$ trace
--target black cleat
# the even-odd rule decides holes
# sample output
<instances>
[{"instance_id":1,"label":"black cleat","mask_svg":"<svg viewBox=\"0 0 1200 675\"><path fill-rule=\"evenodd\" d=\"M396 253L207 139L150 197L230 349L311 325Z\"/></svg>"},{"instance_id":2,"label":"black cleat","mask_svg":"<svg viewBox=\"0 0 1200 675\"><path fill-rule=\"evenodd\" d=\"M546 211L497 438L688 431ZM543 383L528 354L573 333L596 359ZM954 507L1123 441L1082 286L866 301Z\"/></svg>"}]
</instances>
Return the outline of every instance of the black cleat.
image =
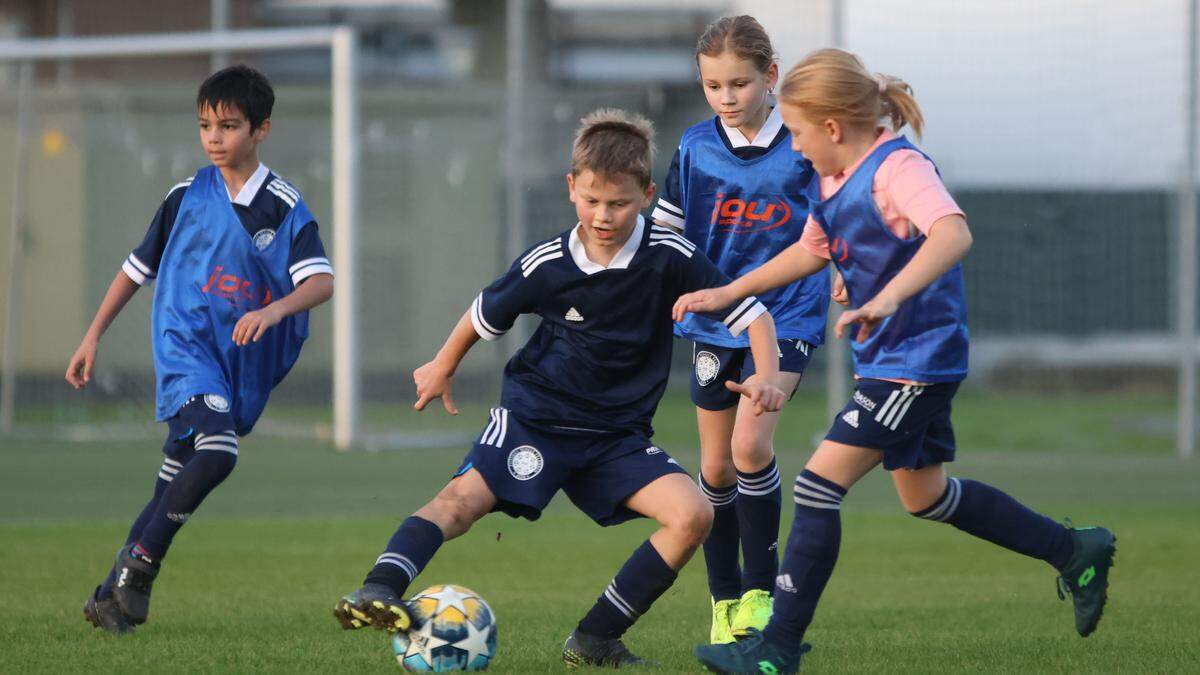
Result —
<instances>
[{"instance_id":1,"label":"black cleat","mask_svg":"<svg viewBox=\"0 0 1200 675\"><path fill-rule=\"evenodd\" d=\"M612 668L618 668L626 666L646 666L655 664L631 653L619 638L603 638L586 634L575 629L566 639L562 653L562 659L567 668L572 669L585 665Z\"/></svg>"},{"instance_id":2,"label":"black cleat","mask_svg":"<svg viewBox=\"0 0 1200 675\"><path fill-rule=\"evenodd\" d=\"M113 598L120 609L130 622L135 625L144 623L147 619L153 582L159 571L158 565L145 555L133 552L134 544L122 548L118 553L115 564L115 569L118 575L117 582L113 589Z\"/></svg>"},{"instance_id":3,"label":"black cleat","mask_svg":"<svg viewBox=\"0 0 1200 675\"><path fill-rule=\"evenodd\" d=\"M116 634L125 634L134 631L135 627L121 611L113 597L101 599L97 596L101 587L97 586L93 593L85 603L83 610L86 620L96 628L100 628L109 633Z\"/></svg>"},{"instance_id":4,"label":"black cleat","mask_svg":"<svg viewBox=\"0 0 1200 675\"><path fill-rule=\"evenodd\" d=\"M793 674L798 672L804 654L811 650L811 646L806 643L801 644L795 652L789 652L766 640L761 632L756 629L750 628L746 637L734 643L701 645L694 648L693 653L708 671L719 673L742 674L765 674L774 675Z\"/></svg>"},{"instance_id":5,"label":"black cleat","mask_svg":"<svg viewBox=\"0 0 1200 675\"><path fill-rule=\"evenodd\" d=\"M1104 527L1073 528L1071 532L1074 548L1072 558L1057 579L1058 593L1060 600L1069 595L1073 599L1076 630L1081 637L1086 637L1094 632L1102 616L1107 599L1108 573L1114 562L1116 536Z\"/></svg>"},{"instance_id":6,"label":"black cleat","mask_svg":"<svg viewBox=\"0 0 1200 675\"><path fill-rule=\"evenodd\" d=\"M368 583L359 589L346 595L335 603L333 614L343 629L350 630L371 626L390 633L407 631L411 625L411 616L404 602L387 585Z\"/></svg>"}]
</instances>

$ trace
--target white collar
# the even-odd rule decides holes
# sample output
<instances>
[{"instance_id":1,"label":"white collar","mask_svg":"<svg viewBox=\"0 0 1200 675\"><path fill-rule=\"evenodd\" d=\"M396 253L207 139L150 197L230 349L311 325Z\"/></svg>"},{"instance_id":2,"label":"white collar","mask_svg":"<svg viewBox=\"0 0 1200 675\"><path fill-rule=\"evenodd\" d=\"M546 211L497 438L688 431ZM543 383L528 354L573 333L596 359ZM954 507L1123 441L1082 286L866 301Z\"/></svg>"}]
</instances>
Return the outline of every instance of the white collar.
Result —
<instances>
[{"instance_id":1,"label":"white collar","mask_svg":"<svg viewBox=\"0 0 1200 675\"><path fill-rule=\"evenodd\" d=\"M581 223L572 229L569 236L569 250L574 261L581 271L589 275L608 269L627 269L640 245L644 230L644 217L639 214L636 226L627 241L614 257L607 267L594 262L587 257L586 250L578 234Z\"/></svg>"},{"instance_id":2,"label":"white collar","mask_svg":"<svg viewBox=\"0 0 1200 675\"><path fill-rule=\"evenodd\" d=\"M228 187L222 177L222 183L225 187L227 195L234 204L245 206L249 206L252 201L262 186L269 174L269 170L264 164L260 163L255 171L242 187L236 198L229 194Z\"/></svg>"},{"instance_id":3,"label":"white collar","mask_svg":"<svg viewBox=\"0 0 1200 675\"><path fill-rule=\"evenodd\" d=\"M768 148L783 125L779 106L775 106L771 111L756 136L753 142L748 141L740 130L725 125L723 121L720 122L728 140L733 148L752 146Z\"/></svg>"}]
</instances>

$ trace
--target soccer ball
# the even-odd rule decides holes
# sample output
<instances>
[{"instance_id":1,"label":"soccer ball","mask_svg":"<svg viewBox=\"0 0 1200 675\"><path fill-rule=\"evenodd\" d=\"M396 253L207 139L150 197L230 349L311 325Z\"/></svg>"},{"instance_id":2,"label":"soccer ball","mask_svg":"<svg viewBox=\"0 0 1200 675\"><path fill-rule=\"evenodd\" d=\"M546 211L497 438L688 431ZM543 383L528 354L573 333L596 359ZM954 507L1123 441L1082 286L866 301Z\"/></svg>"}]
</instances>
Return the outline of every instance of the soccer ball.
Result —
<instances>
[{"instance_id":1,"label":"soccer ball","mask_svg":"<svg viewBox=\"0 0 1200 675\"><path fill-rule=\"evenodd\" d=\"M486 669L496 654L497 642L497 628L494 614L486 602L476 593L464 587L446 584L426 588L407 602L412 619L410 631L395 634L390 642L398 663L407 670L421 672L473 671Z\"/></svg>"}]
</instances>

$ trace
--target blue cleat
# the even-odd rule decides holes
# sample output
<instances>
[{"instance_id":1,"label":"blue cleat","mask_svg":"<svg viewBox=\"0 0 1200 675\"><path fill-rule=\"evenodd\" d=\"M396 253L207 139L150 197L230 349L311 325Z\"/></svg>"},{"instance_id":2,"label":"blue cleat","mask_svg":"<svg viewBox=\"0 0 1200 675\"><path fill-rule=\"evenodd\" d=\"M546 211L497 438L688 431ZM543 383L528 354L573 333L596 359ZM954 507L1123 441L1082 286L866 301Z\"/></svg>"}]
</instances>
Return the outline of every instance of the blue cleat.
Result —
<instances>
[{"instance_id":1,"label":"blue cleat","mask_svg":"<svg viewBox=\"0 0 1200 675\"><path fill-rule=\"evenodd\" d=\"M733 643L702 645L694 648L693 653L708 671L717 673L771 675L792 674L798 672L803 655L811 650L811 645L804 643L794 652L789 652L767 641L759 630L749 628L745 638Z\"/></svg>"}]
</instances>

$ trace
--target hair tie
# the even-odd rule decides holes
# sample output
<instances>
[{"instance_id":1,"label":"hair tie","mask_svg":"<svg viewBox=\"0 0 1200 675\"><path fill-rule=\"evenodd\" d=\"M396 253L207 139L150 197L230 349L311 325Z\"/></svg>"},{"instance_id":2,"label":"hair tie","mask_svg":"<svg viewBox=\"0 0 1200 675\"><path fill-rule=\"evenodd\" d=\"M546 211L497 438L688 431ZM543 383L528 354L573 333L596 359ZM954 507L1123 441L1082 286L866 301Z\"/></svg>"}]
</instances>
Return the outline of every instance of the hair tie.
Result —
<instances>
[{"instance_id":1,"label":"hair tie","mask_svg":"<svg viewBox=\"0 0 1200 675\"><path fill-rule=\"evenodd\" d=\"M879 74L875 74L874 78L878 86L878 91L881 95L885 93L888 85L888 79L885 75Z\"/></svg>"}]
</instances>

